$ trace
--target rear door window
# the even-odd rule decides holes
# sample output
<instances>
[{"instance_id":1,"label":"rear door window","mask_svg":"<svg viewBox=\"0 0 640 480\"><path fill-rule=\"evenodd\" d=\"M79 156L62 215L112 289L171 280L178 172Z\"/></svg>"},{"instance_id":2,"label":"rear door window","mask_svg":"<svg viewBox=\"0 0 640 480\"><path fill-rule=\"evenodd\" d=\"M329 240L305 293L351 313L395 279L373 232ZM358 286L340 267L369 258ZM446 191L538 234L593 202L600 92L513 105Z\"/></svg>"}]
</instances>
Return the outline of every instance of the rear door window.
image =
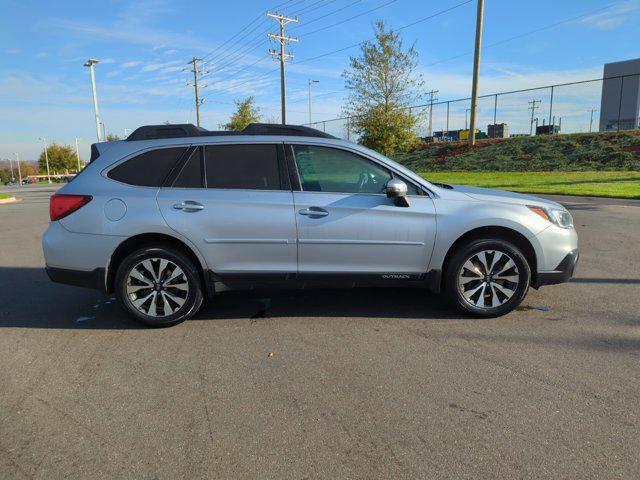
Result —
<instances>
[{"instance_id":1,"label":"rear door window","mask_svg":"<svg viewBox=\"0 0 640 480\"><path fill-rule=\"evenodd\" d=\"M272 144L247 144L243 145L213 145L205 147L205 170L206 184L208 188L227 189L277 190L282 188L278 158L278 145Z\"/></svg>"},{"instance_id":2,"label":"rear door window","mask_svg":"<svg viewBox=\"0 0 640 480\"><path fill-rule=\"evenodd\" d=\"M148 151L138 155L130 159L110 170L107 174L108 178L130 185L150 187L160 187L167 176L173 167L186 151L188 147L176 147L174 148L165 148Z\"/></svg>"}]
</instances>

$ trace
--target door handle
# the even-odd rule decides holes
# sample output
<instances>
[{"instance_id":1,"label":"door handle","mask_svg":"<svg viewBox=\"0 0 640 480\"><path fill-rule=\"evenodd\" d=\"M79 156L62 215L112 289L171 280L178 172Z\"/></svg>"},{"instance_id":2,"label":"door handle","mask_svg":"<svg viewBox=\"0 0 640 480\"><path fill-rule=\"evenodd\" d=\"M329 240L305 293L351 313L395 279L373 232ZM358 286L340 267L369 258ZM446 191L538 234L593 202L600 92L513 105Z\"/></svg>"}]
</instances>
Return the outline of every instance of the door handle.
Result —
<instances>
[{"instance_id":1,"label":"door handle","mask_svg":"<svg viewBox=\"0 0 640 480\"><path fill-rule=\"evenodd\" d=\"M329 215L329 212L319 207L310 207L308 208L302 209L297 212L301 215L308 216L312 218L320 218L325 217Z\"/></svg>"},{"instance_id":2,"label":"door handle","mask_svg":"<svg viewBox=\"0 0 640 480\"><path fill-rule=\"evenodd\" d=\"M204 205L194 201L184 201L173 205L173 209L180 210L187 212L194 212L199 211L204 209Z\"/></svg>"}]
</instances>

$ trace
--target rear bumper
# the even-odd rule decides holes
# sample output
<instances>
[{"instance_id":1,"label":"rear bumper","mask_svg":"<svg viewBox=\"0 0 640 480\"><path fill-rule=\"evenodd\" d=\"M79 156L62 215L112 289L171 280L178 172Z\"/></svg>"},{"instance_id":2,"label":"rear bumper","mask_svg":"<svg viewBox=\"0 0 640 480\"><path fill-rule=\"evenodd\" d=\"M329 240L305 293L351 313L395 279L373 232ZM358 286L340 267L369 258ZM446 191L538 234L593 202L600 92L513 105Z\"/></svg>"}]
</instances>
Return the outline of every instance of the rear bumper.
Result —
<instances>
[{"instance_id":1,"label":"rear bumper","mask_svg":"<svg viewBox=\"0 0 640 480\"><path fill-rule=\"evenodd\" d=\"M99 268L89 271L75 270L52 267L47 266L45 269L48 276L53 282L76 286L95 289L105 292L105 269Z\"/></svg>"},{"instance_id":2,"label":"rear bumper","mask_svg":"<svg viewBox=\"0 0 640 480\"><path fill-rule=\"evenodd\" d=\"M538 272L532 284L533 288L539 288L540 286L557 284L566 282L573 277L577 264L579 256L579 250L575 249L568 253L553 271L547 272Z\"/></svg>"}]
</instances>

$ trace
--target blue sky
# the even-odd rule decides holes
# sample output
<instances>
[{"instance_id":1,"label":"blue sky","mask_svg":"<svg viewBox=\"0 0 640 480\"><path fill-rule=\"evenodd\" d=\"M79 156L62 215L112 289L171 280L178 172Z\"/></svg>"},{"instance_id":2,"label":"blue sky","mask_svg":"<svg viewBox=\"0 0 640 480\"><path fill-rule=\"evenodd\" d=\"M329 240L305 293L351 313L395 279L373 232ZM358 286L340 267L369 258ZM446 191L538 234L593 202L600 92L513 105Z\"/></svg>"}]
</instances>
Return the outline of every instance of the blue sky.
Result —
<instances>
[{"instance_id":1,"label":"blue sky","mask_svg":"<svg viewBox=\"0 0 640 480\"><path fill-rule=\"evenodd\" d=\"M351 0L189 1L148 0L138 1L31 1L1 0L3 13L0 22L0 160L19 152L23 159L35 158L41 149L38 137L71 145L78 136L84 157L96 137L91 100L89 72L82 64L90 57L102 60L96 70L101 115L108 132L121 134L142 124L194 122L193 90L187 86L186 62L193 56L207 58L206 67L210 72L205 81L202 121L204 128L215 129L229 117L233 99L254 95L266 121L279 119L279 78L276 64L266 53L276 45L264 41L267 30L275 31L276 22L264 15L270 8L299 17L299 25L290 24L289 33L301 39L287 49L296 56L288 66L288 120L292 123L307 122L307 78L320 80L314 87L314 121L338 117L344 93L341 75L356 47L312 60L306 60L371 38L372 23L381 17L394 29L458 5L464 0ZM601 0L487 0L480 91L490 93L601 76L603 63L640 57L640 0L605 1ZM439 100L469 96L476 0L402 30L406 44L415 43L427 88L439 89ZM512 40L508 39L549 26L543 30Z\"/></svg>"}]
</instances>

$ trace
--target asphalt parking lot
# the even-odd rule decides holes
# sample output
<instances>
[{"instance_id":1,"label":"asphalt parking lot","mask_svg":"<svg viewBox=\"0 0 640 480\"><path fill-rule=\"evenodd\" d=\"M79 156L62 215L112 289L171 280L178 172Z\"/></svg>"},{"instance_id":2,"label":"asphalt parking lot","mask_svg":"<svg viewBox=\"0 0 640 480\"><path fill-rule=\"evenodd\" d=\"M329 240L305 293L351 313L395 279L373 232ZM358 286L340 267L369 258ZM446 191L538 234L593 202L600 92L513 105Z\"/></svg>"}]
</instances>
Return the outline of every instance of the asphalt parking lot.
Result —
<instances>
[{"instance_id":1,"label":"asphalt parking lot","mask_svg":"<svg viewBox=\"0 0 640 480\"><path fill-rule=\"evenodd\" d=\"M112 299L93 291L50 283L44 272L40 240L48 221L49 185L14 189L22 202L0 206L0 478L363 478L497 479L502 478L639 478L640 467L640 202L565 197L560 200L572 210L580 237L581 258L577 277L571 283L531 291L519 310L505 317L488 320L468 319L453 312L436 296L419 291L377 290L228 293L220 296L194 319L171 329L143 329L123 315Z\"/></svg>"}]
</instances>

